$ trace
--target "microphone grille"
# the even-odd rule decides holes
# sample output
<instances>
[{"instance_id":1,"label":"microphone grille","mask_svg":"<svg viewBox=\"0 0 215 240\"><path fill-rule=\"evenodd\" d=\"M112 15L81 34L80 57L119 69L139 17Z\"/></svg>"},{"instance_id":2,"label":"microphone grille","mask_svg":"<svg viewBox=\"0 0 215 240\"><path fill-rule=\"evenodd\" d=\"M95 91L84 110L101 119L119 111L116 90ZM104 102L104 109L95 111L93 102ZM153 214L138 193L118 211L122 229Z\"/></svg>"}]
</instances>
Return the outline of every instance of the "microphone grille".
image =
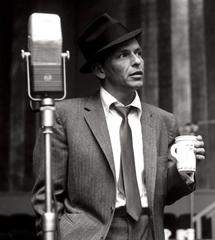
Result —
<instances>
[{"instance_id":1,"label":"microphone grille","mask_svg":"<svg viewBox=\"0 0 215 240\"><path fill-rule=\"evenodd\" d=\"M31 60L35 65L37 64L41 65L46 64L44 65L51 64L61 64L62 42L62 37L60 17L55 14L38 13L34 13L29 17L28 36L28 48L31 53Z\"/></svg>"}]
</instances>

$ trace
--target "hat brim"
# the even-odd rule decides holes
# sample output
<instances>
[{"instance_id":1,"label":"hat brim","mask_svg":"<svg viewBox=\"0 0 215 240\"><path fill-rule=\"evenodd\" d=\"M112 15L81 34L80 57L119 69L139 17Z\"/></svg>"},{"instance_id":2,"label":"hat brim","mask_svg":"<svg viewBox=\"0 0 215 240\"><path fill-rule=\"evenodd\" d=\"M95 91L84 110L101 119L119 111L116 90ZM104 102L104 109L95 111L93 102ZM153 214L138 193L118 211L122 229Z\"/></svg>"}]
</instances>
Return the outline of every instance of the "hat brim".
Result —
<instances>
[{"instance_id":1,"label":"hat brim","mask_svg":"<svg viewBox=\"0 0 215 240\"><path fill-rule=\"evenodd\" d=\"M106 50L110 48L126 41L136 37L142 33L142 28L139 28L124 35L119 38L116 39L108 44L102 48L97 52L96 52L94 56L86 62L85 63L80 69L80 72L83 73L90 73L92 72L91 67L93 62L98 54L100 54Z\"/></svg>"}]
</instances>

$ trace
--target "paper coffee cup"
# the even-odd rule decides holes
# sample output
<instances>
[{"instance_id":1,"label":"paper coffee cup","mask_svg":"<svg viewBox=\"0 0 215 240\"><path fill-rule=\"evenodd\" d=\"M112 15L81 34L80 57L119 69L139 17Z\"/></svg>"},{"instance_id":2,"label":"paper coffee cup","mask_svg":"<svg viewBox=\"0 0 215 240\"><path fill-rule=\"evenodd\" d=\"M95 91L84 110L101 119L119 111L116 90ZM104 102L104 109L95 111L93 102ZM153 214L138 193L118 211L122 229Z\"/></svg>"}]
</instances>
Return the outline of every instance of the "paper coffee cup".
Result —
<instances>
[{"instance_id":1,"label":"paper coffee cup","mask_svg":"<svg viewBox=\"0 0 215 240\"><path fill-rule=\"evenodd\" d=\"M196 138L196 136L190 135L183 135L175 138L175 143L171 148L171 155L177 159L177 167L179 171L191 172L195 172L196 170L196 159L194 151L194 146L197 141Z\"/></svg>"}]
</instances>

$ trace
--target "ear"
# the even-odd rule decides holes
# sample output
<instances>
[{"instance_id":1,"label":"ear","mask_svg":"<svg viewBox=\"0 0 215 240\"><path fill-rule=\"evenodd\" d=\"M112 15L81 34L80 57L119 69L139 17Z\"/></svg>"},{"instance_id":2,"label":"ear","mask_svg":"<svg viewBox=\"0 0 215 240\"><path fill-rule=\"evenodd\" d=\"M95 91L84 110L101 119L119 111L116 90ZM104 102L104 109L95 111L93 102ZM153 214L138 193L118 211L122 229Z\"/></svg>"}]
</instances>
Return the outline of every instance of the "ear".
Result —
<instances>
[{"instance_id":1,"label":"ear","mask_svg":"<svg viewBox=\"0 0 215 240\"><path fill-rule=\"evenodd\" d=\"M92 65L92 71L95 75L97 77L100 79L105 79L106 75L104 70L101 64L97 63L96 63Z\"/></svg>"}]
</instances>

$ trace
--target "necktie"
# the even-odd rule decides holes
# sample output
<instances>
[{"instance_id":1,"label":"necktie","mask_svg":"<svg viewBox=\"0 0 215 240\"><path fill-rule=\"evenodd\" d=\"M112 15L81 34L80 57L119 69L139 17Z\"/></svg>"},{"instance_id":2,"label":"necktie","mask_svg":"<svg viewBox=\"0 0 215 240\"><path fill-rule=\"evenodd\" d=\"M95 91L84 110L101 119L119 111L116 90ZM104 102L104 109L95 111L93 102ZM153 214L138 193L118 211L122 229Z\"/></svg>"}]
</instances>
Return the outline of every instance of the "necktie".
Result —
<instances>
[{"instance_id":1,"label":"necktie","mask_svg":"<svg viewBox=\"0 0 215 240\"><path fill-rule=\"evenodd\" d=\"M138 186L136 176L135 164L134 157L132 140L132 136L131 129L128 122L128 115L132 108L133 107L122 107L114 106L115 109L122 118L122 122L120 128L120 134L121 152L120 175L118 185L119 191L125 195L126 199L126 210L129 215L135 220L137 221L139 218L142 210L141 203Z\"/></svg>"}]
</instances>

